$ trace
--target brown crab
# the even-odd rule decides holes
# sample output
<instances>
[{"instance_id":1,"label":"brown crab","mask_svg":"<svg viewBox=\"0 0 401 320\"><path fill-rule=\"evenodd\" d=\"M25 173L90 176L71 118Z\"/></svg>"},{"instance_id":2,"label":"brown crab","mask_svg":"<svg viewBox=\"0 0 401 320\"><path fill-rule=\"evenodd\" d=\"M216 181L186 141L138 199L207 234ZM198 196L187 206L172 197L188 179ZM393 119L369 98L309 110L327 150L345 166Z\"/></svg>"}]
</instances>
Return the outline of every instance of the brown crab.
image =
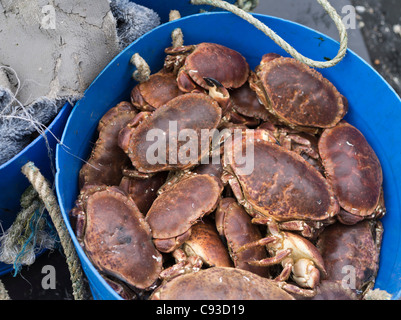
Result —
<instances>
[{"instance_id":1,"label":"brown crab","mask_svg":"<svg viewBox=\"0 0 401 320\"><path fill-rule=\"evenodd\" d=\"M269 279L261 277L251 272L235 268L213 267L198 272L182 275L164 283L153 292L150 298L153 300L295 300L292 296L282 289L279 284Z\"/></svg>"},{"instance_id":2,"label":"brown crab","mask_svg":"<svg viewBox=\"0 0 401 320\"><path fill-rule=\"evenodd\" d=\"M210 219L204 219L191 227L191 234L188 240L185 241L180 248L175 250L173 254L176 264L162 271L160 275L161 279L170 279L176 276L186 273L198 272L202 266L211 267L232 267L232 262L225 246L220 238L215 226Z\"/></svg>"},{"instance_id":3,"label":"brown crab","mask_svg":"<svg viewBox=\"0 0 401 320\"><path fill-rule=\"evenodd\" d=\"M200 221L191 228L191 235L188 240L183 243L182 248L188 257L189 256L197 255L201 258L204 264L210 267L231 267L232 263L225 247L214 225L210 220L206 219L204 221Z\"/></svg>"},{"instance_id":4,"label":"brown crab","mask_svg":"<svg viewBox=\"0 0 401 320\"><path fill-rule=\"evenodd\" d=\"M296 234L275 229L270 226L269 231L269 236L244 245L237 250L240 252L256 246L265 245L271 256L259 261L247 261L252 265L266 267L281 263L283 269L279 275L274 279L277 281L287 281L292 273L293 280L302 288L294 286L287 286L286 291L303 296L311 296L315 295L315 291L301 289L306 288L315 289L320 281L321 275L326 275L324 263L322 256L313 244L306 239Z\"/></svg>"},{"instance_id":5,"label":"brown crab","mask_svg":"<svg viewBox=\"0 0 401 320\"><path fill-rule=\"evenodd\" d=\"M316 245L321 253L324 260L327 272L327 280L335 281L339 282L342 286L352 290L361 298L363 294L373 287L379 264L379 258L383 229L381 222L376 220L365 220L351 226L345 225L338 222L326 228L320 235Z\"/></svg>"},{"instance_id":6,"label":"brown crab","mask_svg":"<svg viewBox=\"0 0 401 320\"><path fill-rule=\"evenodd\" d=\"M129 195L134 201L141 212L146 215L157 195L159 188L166 182L167 176L167 172L160 172L148 177L131 177L125 174L121 180L119 187ZM123 175L125 171L123 170Z\"/></svg>"},{"instance_id":7,"label":"brown crab","mask_svg":"<svg viewBox=\"0 0 401 320\"><path fill-rule=\"evenodd\" d=\"M237 200L247 211L252 217L261 218L274 226L276 222L280 224L281 229L300 231L304 237L314 237L317 231L326 225L334 222L334 217L339 213L339 206L334 194L328 182L315 168L299 155L280 146L275 143L276 139L271 137L265 130L254 130L252 135L245 134L226 141L224 148L223 167L225 172L223 179L228 181ZM250 151L247 156L247 143Z\"/></svg>"},{"instance_id":8,"label":"brown crab","mask_svg":"<svg viewBox=\"0 0 401 320\"><path fill-rule=\"evenodd\" d=\"M123 282L108 278L103 275L102 276L102 277L106 282L122 299L127 300L135 300L139 299L138 294Z\"/></svg>"},{"instance_id":9,"label":"brown crab","mask_svg":"<svg viewBox=\"0 0 401 320\"><path fill-rule=\"evenodd\" d=\"M260 119L264 121L270 121L274 118L271 114L260 101L255 91L251 89L248 81L240 87L236 89L230 90L230 94L234 109L240 114L248 117Z\"/></svg>"},{"instance_id":10,"label":"brown crab","mask_svg":"<svg viewBox=\"0 0 401 320\"><path fill-rule=\"evenodd\" d=\"M204 89L208 90L208 85L203 78L208 77L218 80L225 88L238 88L244 84L248 78L250 70L247 62L243 56L238 52L219 44L213 43L201 43L197 45L184 46L177 48L166 48L166 53L170 55L182 55L184 51L186 55L184 64L178 73L177 80L178 86L182 92L187 92L198 91Z\"/></svg>"},{"instance_id":11,"label":"brown crab","mask_svg":"<svg viewBox=\"0 0 401 320\"><path fill-rule=\"evenodd\" d=\"M221 162L221 158L219 157L220 162L215 160L211 157L209 157L208 163L201 163L200 165L193 169L191 171L198 174L208 174L216 177L221 179L223 172L223 167Z\"/></svg>"},{"instance_id":12,"label":"brown crab","mask_svg":"<svg viewBox=\"0 0 401 320\"><path fill-rule=\"evenodd\" d=\"M150 225L154 242L159 251L164 252L171 252L181 246L184 242L188 240L191 234L191 227L199 221L204 216L212 212L216 207L223 189L223 186L218 178L208 175L189 174L184 176L177 182L172 184L161 193L153 203L146 216L146 220Z\"/></svg>"},{"instance_id":13,"label":"brown crab","mask_svg":"<svg viewBox=\"0 0 401 320\"><path fill-rule=\"evenodd\" d=\"M193 167L199 163L199 160L209 153L209 148L201 148L201 130L212 130L217 128L221 120L222 111L218 103L209 96L202 93L191 93L179 96L171 100L161 108L152 113L140 113L141 120L136 119L119 133L119 145L128 155L135 169L144 173L153 173L161 171L176 170L183 170ZM191 156L187 158L187 152L191 149L188 144L195 149L192 155L198 155L194 158ZM195 133L194 137L190 136L190 141L187 143L188 136L180 136L185 133ZM152 161L149 160L151 155Z\"/></svg>"},{"instance_id":14,"label":"brown crab","mask_svg":"<svg viewBox=\"0 0 401 320\"><path fill-rule=\"evenodd\" d=\"M126 283L130 286L140 289L150 290L155 283L162 269L162 256L153 244L151 230L148 224L132 199L116 186L87 186L82 189L71 215L76 219L76 234L88 257L96 268L103 273Z\"/></svg>"},{"instance_id":15,"label":"brown crab","mask_svg":"<svg viewBox=\"0 0 401 320\"><path fill-rule=\"evenodd\" d=\"M119 131L136 116L137 110L128 102L122 102L110 109L101 119L98 125L99 136L91 153L89 160L82 167L79 174L79 184L80 188L87 184L95 184L118 185L122 177L122 168L129 163L129 159L124 153L118 145L118 139Z\"/></svg>"},{"instance_id":16,"label":"brown crab","mask_svg":"<svg viewBox=\"0 0 401 320\"><path fill-rule=\"evenodd\" d=\"M204 80L208 87L208 92L211 97L218 102L222 110L222 124L227 125L227 124L238 125L243 125L246 127L256 127L260 122L257 117L247 116L243 115L236 110L237 106L228 89L223 86L220 82L215 79L208 77L204 77Z\"/></svg>"},{"instance_id":17,"label":"brown crab","mask_svg":"<svg viewBox=\"0 0 401 320\"><path fill-rule=\"evenodd\" d=\"M283 147L287 149L295 152L303 157L307 161L314 166L317 170L323 174L324 170L318 149L318 136L311 133L301 132L295 129L292 129L286 126L275 124L269 121L265 121L260 126L259 124L258 129L268 130L277 140L278 143Z\"/></svg>"},{"instance_id":18,"label":"brown crab","mask_svg":"<svg viewBox=\"0 0 401 320\"><path fill-rule=\"evenodd\" d=\"M255 266L248 263L248 261L254 260L258 261L267 258L267 252L263 246L255 246L241 252L237 251L244 245L262 238L261 233L257 225L251 223L251 218L241 206L237 202L235 198L223 198L220 203L215 213L216 226L219 233L225 240L227 244L232 261L233 260L235 267L255 273L262 277L270 277L269 269L265 267Z\"/></svg>"},{"instance_id":19,"label":"brown crab","mask_svg":"<svg viewBox=\"0 0 401 320\"><path fill-rule=\"evenodd\" d=\"M252 89L255 90L260 100L269 111L281 122L293 128L299 128L305 130L305 128L329 128L335 126L344 116L348 109L346 100L338 91L331 82L322 76L319 72L300 62L292 58L282 57L274 53L270 53L263 56L260 64L256 69L256 76L251 76L249 80Z\"/></svg>"},{"instance_id":20,"label":"brown crab","mask_svg":"<svg viewBox=\"0 0 401 320\"><path fill-rule=\"evenodd\" d=\"M158 72L150 75L149 79L136 85L131 92L131 103L140 110L145 111L153 111L158 108L159 108L172 99L184 93L179 90L176 79L176 75L170 72L167 72L163 69Z\"/></svg>"},{"instance_id":21,"label":"brown crab","mask_svg":"<svg viewBox=\"0 0 401 320\"><path fill-rule=\"evenodd\" d=\"M382 188L383 178L382 170L380 162L375 153L360 131L345 121L343 121L333 128L324 130L319 140L319 150L327 178L333 188L341 207L344 209L339 216L340 221L348 224L352 224L366 218L380 217L384 215L385 211Z\"/></svg>"},{"instance_id":22,"label":"brown crab","mask_svg":"<svg viewBox=\"0 0 401 320\"><path fill-rule=\"evenodd\" d=\"M203 265L203 261L201 257L197 255L188 256L181 248L177 248L171 253L172 259L173 257L176 263L168 267L167 267L160 273L159 278L164 281L168 281L176 277L184 274L193 273L200 271Z\"/></svg>"}]
</instances>

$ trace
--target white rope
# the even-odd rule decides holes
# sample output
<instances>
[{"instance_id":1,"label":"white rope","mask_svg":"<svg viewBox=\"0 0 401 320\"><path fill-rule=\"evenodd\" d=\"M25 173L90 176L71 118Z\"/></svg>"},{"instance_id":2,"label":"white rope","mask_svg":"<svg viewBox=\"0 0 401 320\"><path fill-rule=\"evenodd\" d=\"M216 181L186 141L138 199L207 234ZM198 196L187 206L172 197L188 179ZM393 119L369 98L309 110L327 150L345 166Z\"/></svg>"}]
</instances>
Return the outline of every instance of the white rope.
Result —
<instances>
[{"instance_id":1,"label":"white rope","mask_svg":"<svg viewBox=\"0 0 401 320\"><path fill-rule=\"evenodd\" d=\"M329 15L336 25L340 36L340 47L336 57L328 61L315 61L302 55L272 30L260 21L248 13L234 5L232 5L224 1L218 0L191 0L191 3L195 5L209 5L221 8L239 16L253 25L264 33L274 41L278 45L294 58L312 67L319 68L329 68L339 63L344 57L346 53L348 41L348 37L346 29L340 17L336 11L327 0L317 0L317 1Z\"/></svg>"}]
</instances>

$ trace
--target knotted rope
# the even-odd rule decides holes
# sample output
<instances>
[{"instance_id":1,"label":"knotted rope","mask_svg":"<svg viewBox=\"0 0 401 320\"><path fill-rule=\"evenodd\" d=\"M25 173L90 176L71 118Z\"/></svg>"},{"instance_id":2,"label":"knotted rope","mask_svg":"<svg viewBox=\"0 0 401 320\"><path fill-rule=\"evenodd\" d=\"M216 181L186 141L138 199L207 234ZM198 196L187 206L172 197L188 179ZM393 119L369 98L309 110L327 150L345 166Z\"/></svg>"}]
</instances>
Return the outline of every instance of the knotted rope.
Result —
<instances>
[{"instance_id":1,"label":"knotted rope","mask_svg":"<svg viewBox=\"0 0 401 320\"><path fill-rule=\"evenodd\" d=\"M181 29L182 28L177 28L175 29L174 29L171 35L172 39L172 47L176 48L182 46L183 46L184 42L183 37L183 33ZM169 16L169 21L177 20L177 19L181 18L179 11L175 10L171 10Z\"/></svg>"},{"instance_id":2,"label":"knotted rope","mask_svg":"<svg viewBox=\"0 0 401 320\"><path fill-rule=\"evenodd\" d=\"M237 0L235 4L235 5L243 10L247 11L251 11L256 8L259 2L258 0Z\"/></svg>"},{"instance_id":3,"label":"knotted rope","mask_svg":"<svg viewBox=\"0 0 401 320\"><path fill-rule=\"evenodd\" d=\"M365 295L363 299L366 300L390 300L392 299L392 295L389 293L383 290L379 289L373 289L375 290L370 289Z\"/></svg>"},{"instance_id":4,"label":"knotted rope","mask_svg":"<svg viewBox=\"0 0 401 320\"><path fill-rule=\"evenodd\" d=\"M130 62L138 68L134 71L133 76L134 79L139 82L143 82L149 79L151 71L148 64L146 62L138 53L135 53L131 58Z\"/></svg>"},{"instance_id":5,"label":"knotted rope","mask_svg":"<svg viewBox=\"0 0 401 320\"><path fill-rule=\"evenodd\" d=\"M67 229L65 225L55 196L47 181L40 172L33 162L29 162L23 166L21 171L28 179L38 194L40 199L42 200L50 216L59 236L64 253L66 256L66 260L70 274L72 285L73 293L75 300L84 300L86 297L86 293L83 274L78 257Z\"/></svg>"},{"instance_id":6,"label":"knotted rope","mask_svg":"<svg viewBox=\"0 0 401 320\"><path fill-rule=\"evenodd\" d=\"M4 286L3 282L1 280L0 282L0 300L11 300L9 296L8 292Z\"/></svg>"},{"instance_id":7,"label":"knotted rope","mask_svg":"<svg viewBox=\"0 0 401 320\"><path fill-rule=\"evenodd\" d=\"M336 57L328 61L315 61L302 55L272 30L250 14L241 9L236 6L220 0L191 0L191 3L195 5L208 5L215 6L233 13L250 23L260 30L273 40L278 45L294 58L312 67L319 68L329 68L339 63L344 57L346 53L348 41L348 37L346 29L340 17L336 11L327 0L317 0L317 1L329 15L335 23L340 35L340 47Z\"/></svg>"},{"instance_id":8,"label":"knotted rope","mask_svg":"<svg viewBox=\"0 0 401 320\"><path fill-rule=\"evenodd\" d=\"M44 215L43 216L44 207L36 192L31 185L22 195L20 201L22 209L18 214L12 225L8 228L0 238L0 261L7 264L13 264L15 270L14 275L18 273L22 265L29 265L33 264L36 258L36 252L45 249L53 249L55 245L57 236L52 233L47 231L48 224Z\"/></svg>"}]
</instances>

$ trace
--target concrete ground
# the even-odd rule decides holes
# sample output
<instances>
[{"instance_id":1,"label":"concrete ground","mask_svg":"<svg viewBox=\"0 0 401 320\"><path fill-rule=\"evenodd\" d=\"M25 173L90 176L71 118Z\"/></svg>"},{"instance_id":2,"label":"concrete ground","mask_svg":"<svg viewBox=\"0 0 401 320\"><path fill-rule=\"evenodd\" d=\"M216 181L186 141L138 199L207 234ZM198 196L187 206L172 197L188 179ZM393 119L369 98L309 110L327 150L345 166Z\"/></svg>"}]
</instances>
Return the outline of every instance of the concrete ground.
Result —
<instances>
[{"instance_id":1,"label":"concrete ground","mask_svg":"<svg viewBox=\"0 0 401 320\"><path fill-rule=\"evenodd\" d=\"M401 96L401 4L399 0L353 0L353 5L362 7L357 17L362 34L374 68L379 72L396 91Z\"/></svg>"},{"instance_id":2,"label":"concrete ground","mask_svg":"<svg viewBox=\"0 0 401 320\"><path fill-rule=\"evenodd\" d=\"M348 5L354 5L356 14L355 29L349 29L349 47L374 67L393 87L401 95L401 61L400 57L401 45L401 9L400 0L331 0L332 4L342 16L344 7ZM54 252L42 255L32 266L23 268L21 274L14 278L11 274L1 278L12 299L73 299L68 270L66 267L65 258L58 250ZM338 40L337 31L333 23L321 7L317 4L316 0L260 0L260 5L253 11L255 12L279 17L298 22L322 32ZM55 266L57 279L56 289L43 290L41 283L43 278L42 269L45 265Z\"/></svg>"}]
</instances>

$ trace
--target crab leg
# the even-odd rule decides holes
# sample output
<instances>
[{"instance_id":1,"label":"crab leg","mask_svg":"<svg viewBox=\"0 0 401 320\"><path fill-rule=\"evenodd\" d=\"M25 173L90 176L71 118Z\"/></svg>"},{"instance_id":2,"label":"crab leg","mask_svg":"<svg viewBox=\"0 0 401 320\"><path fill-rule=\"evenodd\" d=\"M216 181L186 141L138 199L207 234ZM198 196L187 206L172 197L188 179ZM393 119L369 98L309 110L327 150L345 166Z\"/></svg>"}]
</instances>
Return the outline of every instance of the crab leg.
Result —
<instances>
[{"instance_id":1,"label":"crab leg","mask_svg":"<svg viewBox=\"0 0 401 320\"><path fill-rule=\"evenodd\" d=\"M288 221L280 224L280 226L282 230L293 231L300 231L303 237L309 238L313 237L314 233L314 229L304 221Z\"/></svg>"},{"instance_id":2,"label":"crab leg","mask_svg":"<svg viewBox=\"0 0 401 320\"><path fill-rule=\"evenodd\" d=\"M202 259L198 256L193 256L187 257L185 253L184 253L182 249L177 249L172 253L177 263L170 267L165 269L159 274L159 278L163 280L170 280L175 277L180 275L199 271L202 267L203 263Z\"/></svg>"},{"instance_id":3,"label":"crab leg","mask_svg":"<svg viewBox=\"0 0 401 320\"><path fill-rule=\"evenodd\" d=\"M134 169L124 168L122 171L123 176L132 178L147 179L152 177L156 174L154 173L143 173L138 171Z\"/></svg>"},{"instance_id":4,"label":"crab leg","mask_svg":"<svg viewBox=\"0 0 401 320\"><path fill-rule=\"evenodd\" d=\"M281 282L277 281L279 287L289 293L305 297L314 297L316 294L316 290L306 289L301 288L295 285L289 284L286 282Z\"/></svg>"},{"instance_id":5,"label":"crab leg","mask_svg":"<svg viewBox=\"0 0 401 320\"><path fill-rule=\"evenodd\" d=\"M290 249L284 249L286 250L281 250L277 252L275 256L261 260L257 261L249 261L247 262L251 265L258 266L269 266L274 265L280 263L287 257L291 254L292 250Z\"/></svg>"},{"instance_id":6,"label":"crab leg","mask_svg":"<svg viewBox=\"0 0 401 320\"><path fill-rule=\"evenodd\" d=\"M264 246L268 244L277 240L277 238L272 236L268 236L268 237L263 238L246 244L240 247L237 251L237 253L239 253L251 248L258 246Z\"/></svg>"},{"instance_id":7,"label":"crab leg","mask_svg":"<svg viewBox=\"0 0 401 320\"><path fill-rule=\"evenodd\" d=\"M288 259L291 261L286 262L282 271L274 280L277 281L287 281L289 278L291 274L293 266L293 262L292 259Z\"/></svg>"}]
</instances>

